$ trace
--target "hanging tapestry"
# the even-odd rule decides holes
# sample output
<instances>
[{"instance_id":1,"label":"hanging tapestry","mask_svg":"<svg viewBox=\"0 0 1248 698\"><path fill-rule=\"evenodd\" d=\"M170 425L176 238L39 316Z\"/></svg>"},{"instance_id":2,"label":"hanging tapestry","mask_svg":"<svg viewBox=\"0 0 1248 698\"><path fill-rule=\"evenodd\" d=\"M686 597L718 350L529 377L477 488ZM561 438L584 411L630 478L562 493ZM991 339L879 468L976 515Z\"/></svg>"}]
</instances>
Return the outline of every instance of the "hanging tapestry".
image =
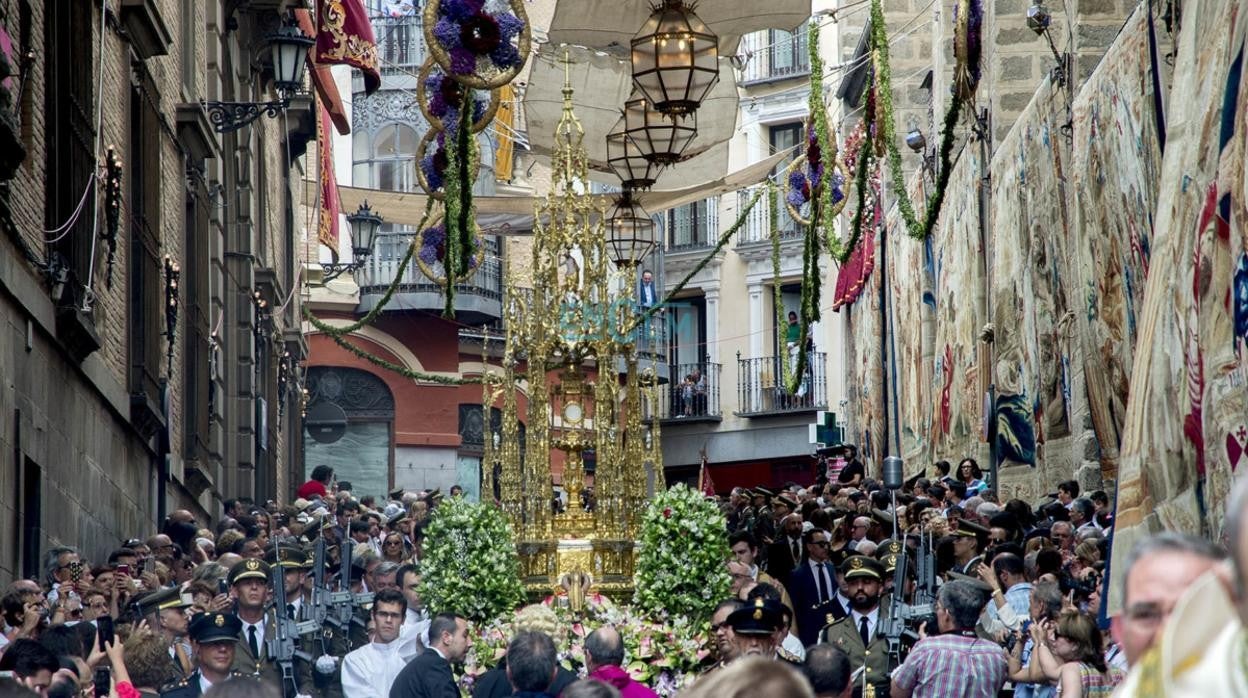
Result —
<instances>
[{"instance_id":1,"label":"hanging tapestry","mask_svg":"<svg viewBox=\"0 0 1248 698\"><path fill-rule=\"evenodd\" d=\"M1076 315L1090 415L1100 448L1103 473L1109 478L1116 475L1121 436L1150 254L1161 162L1161 151L1156 114L1156 102L1148 36L1148 7L1140 5L1073 102L1074 159L1070 174L1073 187L1072 228L1072 298L1077 304Z\"/></svg>"},{"instance_id":2,"label":"hanging tapestry","mask_svg":"<svg viewBox=\"0 0 1248 698\"><path fill-rule=\"evenodd\" d=\"M848 313L848 334L854 338L852 355L848 357L847 372L850 382L847 388L847 398L850 404L855 406L856 420L854 438L866 463L879 463L887 454L883 438L886 427L884 421L883 350L881 342L880 293L880 274L875 274L866 278L856 302L843 308L841 312ZM866 230L860 249L869 241L873 250L877 243L875 230Z\"/></svg>"},{"instance_id":3,"label":"hanging tapestry","mask_svg":"<svg viewBox=\"0 0 1248 698\"><path fill-rule=\"evenodd\" d=\"M1233 469L1243 464L1242 435L1248 432L1248 359L1235 332L1234 271L1246 250L1242 195L1244 172L1243 150L1248 112L1244 98L1243 59L1247 15L1236 0L1194 0L1185 6L1170 104L1154 234L1123 434L1113 564L1119 566L1135 541L1161 528L1219 537ZM1121 608L1120 585L1110 585L1109 612Z\"/></svg>"}]
</instances>

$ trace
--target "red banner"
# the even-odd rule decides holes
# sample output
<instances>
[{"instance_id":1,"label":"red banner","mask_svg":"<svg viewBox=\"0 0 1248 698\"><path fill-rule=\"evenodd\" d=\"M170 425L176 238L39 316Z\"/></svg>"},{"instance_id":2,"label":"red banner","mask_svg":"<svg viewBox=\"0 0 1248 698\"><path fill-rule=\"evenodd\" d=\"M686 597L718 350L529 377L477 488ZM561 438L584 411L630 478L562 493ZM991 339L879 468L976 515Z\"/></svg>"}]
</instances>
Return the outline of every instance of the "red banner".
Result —
<instances>
[{"instance_id":1,"label":"red banner","mask_svg":"<svg viewBox=\"0 0 1248 698\"><path fill-rule=\"evenodd\" d=\"M334 167L332 147L331 118L323 103L318 110L317 139L321 188L317 238L319 242L330 249L335 262L338 258L339 228L341 205Z\"/></svg>"},{"instance_id":2,"label":"red banner","mask_svg":"<svg viewBox=\"0 0 1248 698\"><path fill-rule=\"evenodd\" d=\"M347 64L363 72L366 93L370 94L380 87L379 55L369 16L361 0L318 0L318 31L316 39L316 62L322 64Z\"/></svg>"}]
</instances>

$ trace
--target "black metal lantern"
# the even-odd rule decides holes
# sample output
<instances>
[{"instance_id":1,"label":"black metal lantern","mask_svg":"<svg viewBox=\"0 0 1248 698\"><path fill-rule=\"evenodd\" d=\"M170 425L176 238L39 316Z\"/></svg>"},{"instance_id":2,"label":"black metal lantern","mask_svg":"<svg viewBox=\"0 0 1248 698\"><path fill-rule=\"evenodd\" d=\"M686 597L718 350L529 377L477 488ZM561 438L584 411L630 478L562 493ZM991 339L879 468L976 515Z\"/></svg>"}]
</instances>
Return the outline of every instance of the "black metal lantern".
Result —
<instances>
[{"instance_id":1,"label":"black metal lantern","mask_svg":"<svg viewBox=\"0 0 1248 698\"><path fill-rule=\"evenodd\" d=\"M631 190L627 189L614 203L607 220L607 241L613 261L621 268L632 268L642 263L656 245L656 226L650 216L633 197Z\"/></svg>"},{"instance_id":2,"label":"black metal lantern","mask_svg":"<svg viewBox=\"0 0 1248 698\"><path fill-rule=\"evenodd\" d=\"M657 111L667 114L685 114L697 109L719 79L718 38L694 12L692 5L684 0L660 0L653 6L653 12L631 42L632 73L635 86L648 98Z\"/></svg>"},{"instance_id":3,"label":"black metal lantern","mask_svg":"<svg viewBox=\"0 0 1248 698\"><path fill-rule=\"evenodd\" d=\"M608 164L620 179L624 188L638 190L649 189L655 182L659 173L663 166L647 159L636 144L628 136L625 129L625 122L622 117L607 136Z\"/></svg>"},{"instance_id":4,"label":"black metal lantern","mask_svg":"<svg viewBox=\"0 0 1248 698\"><path fill-rule=\"evenodd\" d=\"M625 132L647 160L660 165L669 165L680 161L682 154L697 135L697 121L696 112L669 115L655 110L645 95L634 94L625 105Z\"/></svg>"},{"instance_id":5,"label":"black metal lantern","mask_svg":"<svg viewBox=\"0 0 1248 698\"><path fill-rule=\"evenodd\" d=\"M377 233L383 220L380 216L373 212L365 200L356 212L347 216L347 220L352 229L353 255L357 261L362 261L371 255Z\"/></svg>"},{"instance_id":6,"label":"black metal lantern","mask_svg":"<svg viewBox=\"0 0 1248 698\"><path fill-rule=\"evenodd\" d=\"M1045 32L1049 27L1053 18L1047 7L1040 3L1036 3L1029 7L1026 14L1028 27L1035 33L1039 35Z\"/></svg>"},{"instance_id":7,"label":"black metal lantern","mask_svg":"<svg viewBox=\"0 0 1248 698\"><path fill-rule=\"evenodd\" d=\"M298 27L291 24L283 24L277 31L267 37L270 43L274 73L274 85L280 95L292 93L301 88L307 53L316 40L305 35Z\"/></svg>"}]
</instances>

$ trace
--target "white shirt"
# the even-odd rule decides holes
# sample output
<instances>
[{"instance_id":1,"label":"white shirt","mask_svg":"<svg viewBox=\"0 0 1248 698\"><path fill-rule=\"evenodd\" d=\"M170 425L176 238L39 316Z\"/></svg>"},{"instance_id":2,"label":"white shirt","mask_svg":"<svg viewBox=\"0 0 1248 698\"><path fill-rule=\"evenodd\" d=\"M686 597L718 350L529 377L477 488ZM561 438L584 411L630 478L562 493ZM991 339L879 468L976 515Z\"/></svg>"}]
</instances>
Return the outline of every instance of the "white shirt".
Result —
<instances>
[{"instance_id":1,"label":"white shirt","mask_svg":"<svg viewBox=\"0 0 1248 698\"><path fill-rule=\"evenodd\" d=\"M262 657L265 653L265 634L266 618L262 618L258 623L252 624L242 620L243 626L241 637L244 643L250 644L251 627L256 627L256 645L259 652ZM285 612L283 608L282 612Z\"/></svg>"},{"instance_id":2,"label":"white shirt","mask_svg":"<svg viewBox=\"0 0 1248 698\"><path fill-rule=\"evenodd\" d=\"M429 647L429 633L430 620L422 613L409 608L406 612L405 620L400 629L400 635L395 644L399 644L399 650L405 661L419 654Z\"/></svg>"},{"instance_id":3,"label":"white shirt","mask_svg":"<svg viewBox=\"0 0 1248 698\"><path fill-rule=\"evenodd\" d=\"M206 679L201 671L198 676L199 676L199 680L200 694L202 695L207 692L209 688L213 685L210 681Z\"/></svg>"},{"instance_id":4,"label":"white shirt","mask_svg":"<svg viewBox=\"0 0 1248 698\"><path fill-rule=\"evenodd\" d=\"M867 619L868 637L874 637L875 631L878 623L879 609L878 604L875 609L864 615L856 610L851 612L852 620L854 624L854 628L857 630L861 628L861 619L865 617Z\"/></svg>"},{"instance_id":5,"label":"white shirt","mask_svg":"<svg viewBox=\"0 0 1248 698\"><path fill-rule=\"evenodd\" d=\"M343 659L341 675L343 695L353 698L387 698L394 681L407 663L400 650L401 640L396 640L389 643L372 642L349 653Z\"/></svg>"},{"instance_id":6,"label":"white shirt","mask_svg":"<svg viewBox=\"0 0 1248 698\"><path fill-rule=\"evenodd\" d=\"M823 572L821 577L819 566L821 563L808 559L808 563L811 567L812 573L815 577L818 583L818 587L821 594L820 602L825 601L832 596L835 585L834 569L831 562L824 562ZM837 594L839 597L839 588Z\"/></svg>"}]
</instances>

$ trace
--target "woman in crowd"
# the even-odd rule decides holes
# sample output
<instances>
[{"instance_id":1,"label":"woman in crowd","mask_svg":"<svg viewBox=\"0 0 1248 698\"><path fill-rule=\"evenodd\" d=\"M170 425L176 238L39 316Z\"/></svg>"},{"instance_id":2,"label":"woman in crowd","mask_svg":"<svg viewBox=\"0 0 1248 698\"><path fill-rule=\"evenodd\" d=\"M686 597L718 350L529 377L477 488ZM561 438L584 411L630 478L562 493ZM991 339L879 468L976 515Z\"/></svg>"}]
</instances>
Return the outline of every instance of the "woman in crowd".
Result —
<instances>
[{"instance_id":1,"label":"woman in crowd","mask_svg":"<svg viewBox=\"0 0 1248 698\"><path fill-rule=\"evenodd\" d=\"M406 542L401 534L397 532L389 532L383 540L382 549L382 560L401 564L405 564L411 556L411 554Z\"/></svg>"},{"instance_id":2,"label":"woman in crowd","mask_svg":"<svg viewBox=\"0 0 1248 698\"><path fill-rule=\"evenodd\" d=\"M1068 608L1053 622L1046 622L1038 632L1048 634L1043 642L1037 641L1038 650L1032 655L1033 662L1038 661L1041 672L1049 679L1057 681L1057 695L1063 698L1097 698L1111 696L1115 686L1125 678L1119 669L1108 666L1105 659L1103 636L1092 615Z\"/></svg>"},{"instance_id":3,"label":"woman in crowd","mask_svg":"<svg viewBox=\"0 0 1248 698\"><path fill-rule=\"evenodd\" d=\"M986 483L982 480L982 472L974 458L963 458L959 465L957 476L960 481L965 484L967 489L966 496L973 497L981 494L987 487Z\"/></svg>"}]
</instances>

